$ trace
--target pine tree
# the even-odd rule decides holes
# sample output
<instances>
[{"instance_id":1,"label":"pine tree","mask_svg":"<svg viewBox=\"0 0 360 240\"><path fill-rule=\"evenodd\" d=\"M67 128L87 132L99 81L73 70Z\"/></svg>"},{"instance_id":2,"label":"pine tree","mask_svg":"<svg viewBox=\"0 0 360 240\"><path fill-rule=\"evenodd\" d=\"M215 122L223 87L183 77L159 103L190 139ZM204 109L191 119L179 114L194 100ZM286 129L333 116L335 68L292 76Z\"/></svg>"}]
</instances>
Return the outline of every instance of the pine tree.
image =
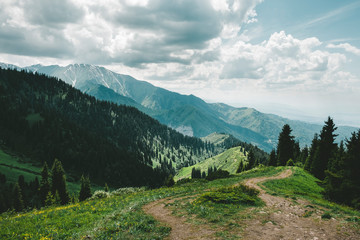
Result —
<instances>
[{"instance_id":1,"label":"pine tree","mask_svg":"<svg viewBox=\"0 0 360 240\"><path fill-rule=\"evenodd\" d=\"M21 189L18 183L17 182L14 186L13 193L13 205L14 209L18 212L23 210L24 208L23 196L22 195Z\"/></svg>"},{"instance_id":2,"label":"pine tree","mask_svg":"<svg viewBox=\"0 0 360 240\"><path fill-rule=\"evenodd\" d=\"M344 148L341 143L339 149L334 156L334 157L330 159L329 164L329 169L325 171L326 175L325 181L325 195L332 200L350 205L360 210L360 165L359 161L360 157L360 129L357 133L353 133L349 140L346 140L346 145L347 151L344 151Z\"/></svg>"},{"instance_id":3,"label":"pine tree","mask_svg":"<svg viewBox=\"0 0 360 240\"><path fill-rule=\"evenodd\" d=\"M291 135L292 130L288 124L285 124L282 129L282 131L279 135L276 156L277 154L277 165L280 166L285 166L288 160L294 158L294 146L295 148L294 136Z\"/></svg>"},{"instance_id":4,"label":"pine tree","mask_svg":"<svg viewBox=\"0 0 360 240\"><path fill-rule=\"evenodd\" d=\"M243 161L241 159L237 170L236 173L241 173L244 169Z\"/></svg>"},{"instance_id":5,"label":"pine tree","mask_svg":"<svg viewBox=\"0 0 360 240\"><path fill-rule=\"evenodd\" d=\"M108 183L105 183L104 190L106 192L110 192L110 190L107 184Z\"/></svg>"},{"instance_id":6,"label":"pine tree","mask_svg":"<svg viewBox=\"0 0 360 240\"><path fill-rule=\"evenodd\" d=\"M350 138L347 142L346 145L348 150L347 153L347 158L346 167L348 170L348 177L356 186L360 187L360 131L359 129L357 133L354 132ZM360 195L360 190L356 192Z\"/></svg>"},{"instance_id":7,"label":"pine tree","mask_svg":"<svg viewBox=\"0 0 360 240\"><path fill-rule=\"evenodd\" d=\"M83 201L92 196L91 191L90 182L89 177L84 178L83 174L81 177L80 183L81 181L81 187L79 195L79 201Z\"/></svg>"},{"instance_id":8,"label":"pine tree","mask_svg":"<svg viewBox=\"0 0 360 240\"><path fill-rule=\"evenodd\" d=\"M47 163L45 162L42 170L41 173L40 190L39 188L40 200L42 205L45 205L45 202L47 198L49 191L50 193L51 187L50 189L49 171Z\"/></svg>"},{"instance_id":9,"label":"pine tree","mask_svg":"<svg viewBox=\"0 0 360 240\"><path fill-rule=\"evenodd\" d=\"M315 154L317 150L319 142L319 139L318 134L315 134L313 139L312 142L310 149L309 154L305 161L304 169L310 172L312 163L314 158L315 158Z\"/></svg>"},{"instance_id":10,"label":"pine tree","mask_svg":"<svg viewBox=\"0 0 360 240\"><path fill-rule=\"evenodd\" d=\"M273 149L270 154L268 164L268 166L276 166L277 164L276 154L275 149Z\"/></svg>"},{"instance_id":11,"label":"pine tree","mask_svg":"<svg viewBox=\"0 0 360 240\"><path fill-rule=\"evenodd\" d=\"M64 170L61 163L58 159L55 159L55 160L52 167L52 194L55 196L57 190L61 201L62 206L68 203L70 199L69 200L69 196L66 185L66 179Z\"/></svg>"},{"instance_id":12,"label":"pine tree","mask_svg":"<svg viewBox=\"0 0 360 240\"><path fill-rule=\"evenodd\" d=\"M307 146L306 146L300 151L300 155L297 157L296 162L302 162L300 163L305 164L307 158L309 154L309 151Z\"/></svg>"},{"instance_id":13,"label":"pine tree","mask_svg":"<svg viewBox=\"0 0 360 240\"><path fill-rule=\"evenodd\" d=\"M319 144L316 150L314 159L313 159L310 170L313 175L321 180L325 179L325 170L327 169L330 158L334 155L334 150L336 150L336 146L335 139L337 135L335 134L334 133L337 128L332 120L329 116L328 119L325 123L320 134L320 137Z\"/></svg>"},{"instance_id":14,"label":"pine tree","mask_svg":"<svg viewBox=\"0 0 360 240\"><path fill-rule=\"evenodd\" d=\"M254 153L252 149L250 149L250 150L247 157L248 163L246 167L246 170L248 170L252 169L255 165L256 160L255 157Z\"/></svg>"},{"instance_id":15,"label":"pine tree","mask_svg":"<svg viewBox=\"0 0 360 240\"><path fill-rule=\"evenodd\" d=\"M51 192L49 191L47 195L46 196L44 203L44 206L50 206L55 204L55 199Z\"/></svg>"}]
</instances>

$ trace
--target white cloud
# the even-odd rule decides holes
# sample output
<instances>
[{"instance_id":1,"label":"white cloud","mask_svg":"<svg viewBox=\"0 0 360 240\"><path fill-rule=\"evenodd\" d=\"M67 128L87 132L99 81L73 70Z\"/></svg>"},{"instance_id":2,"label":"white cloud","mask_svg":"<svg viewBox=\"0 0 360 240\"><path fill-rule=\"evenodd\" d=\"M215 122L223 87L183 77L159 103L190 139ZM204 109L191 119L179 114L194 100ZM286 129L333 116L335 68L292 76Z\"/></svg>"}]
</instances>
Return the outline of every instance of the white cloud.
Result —
<instances>
[{"instance_id":1,"label":"white cloud","mask_svg":"<svg viewBox=\"0 0 360 240\"><path fill-rule=\"evenodd\" d=\"M130 1L126 0L95 1L75 0L56 0L52 1L42 0L5 0L0 3L0 18L2 23L0 30L0 53L12 54L20 56L49 57L56 57L70 60L103 65L119 64L136 68L146 69L149 64L177 63L185 65L191 65L193 60L197 62L215 60L217 51L213 51L211 44L214 39L221 38L228 39L235 38L244 24L256 21L256 12L253 8L263 0L226 0L220 1L188 0L178 1L156 0L149 1L145 0Z\"/></svg>"},{"instance_id":2,"label":"white cloud","mask_svg":"<svg viewBox=\"0 0 360 240\"><path fill-rule=\"evenodd\" d=\"M360 91L360 78L345 65L356 64L356 59L348 59L348 54L336 52L329 49L341 49L360 57L360 49L346 43L325 45L316 37L300 39L283 31L275 32L262 42L255 44L252 40L265 30L257 23L257 13L254 8L263 0L150 0L110 0L106 1L96 0L89 1L85 0L48 1L44 0L1 0L0 5L0 61L23 65L40 63L47 64L88 63L108 67L120 73L129 74L139 79L150 80L157 85L188 94L193 93L205 98L232 103L244 101L269 100L280 101L287 100L305 102L302 98L306 96L308 105L317 100L316 94L322 93L334 96L349 95ZM341 15L351 8L360 6L355 3L306 23L314 25Z\"/></svg>"},{"instance_id":3,"label":"white cloud","mask_svg":"<svg viewBox=\"0 0 360 240\"><path fill-rule=\"evenodd\" d=\"M221 59L224 66L223 71L220 76L223 79L254 79L251 81L258 81L263 88L283 88L287 89L296 87L300 87L306 89L310 89L320 81L324 81L323 75L327 74L327 77L334 77L331 73L335 72L342 64L346 62L346 56L338 53L330 53L320 49L322 43L316 38L297 39L290 35L282 31L277 33L272 34L268 40L258 44L247 43L240 40L235 44L223 48Z\"/></svg>"},{"instance_id":4,"label":"white cloud","mask_svg":"<svg viewBox=\"0 0 360 240\"><path fill-rule=\"evenodd\" d=\"M333 44L329 44L328 43L327 48L338 49L343 49L348 52L360 56L360 49L355 47L356 46L353 46L348 43L344 43L340 44L336 44L338 45Z\"/></svg>"}]
</instances>

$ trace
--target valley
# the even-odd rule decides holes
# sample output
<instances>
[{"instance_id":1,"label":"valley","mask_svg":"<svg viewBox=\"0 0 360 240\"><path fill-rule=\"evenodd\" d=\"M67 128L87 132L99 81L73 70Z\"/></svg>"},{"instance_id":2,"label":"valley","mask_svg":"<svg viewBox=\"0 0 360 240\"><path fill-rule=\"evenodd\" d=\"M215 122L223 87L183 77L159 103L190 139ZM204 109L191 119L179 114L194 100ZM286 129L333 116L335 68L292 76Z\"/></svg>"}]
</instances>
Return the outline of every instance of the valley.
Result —
<instances>
[{"instance_id":1,"label":"valley","mask_svg":"<svg viewBox=\"0 0 360 240\"><path fill-rule=\"evenodd\" d=\"M236 240L360 240L360 56L360 0L337 1L203 0L115 0L111 1L45 0L0 0L0 240Z\"/></svg>"},{"instance_id":2,"label":"valley","mask_svg":"<svg viewBox=\"0 0 360 240\"><path fill-rule=\"evenodd\" d=\"M256 142L240 140L232 135L233 131L215 132L201 138L184 135L148 116L134 100L125 99L131 106L108 99L104 101L81 91L56 78L23 70L0 69L0 103L3 107L0 122L0 208L1 239L136 239L263 239L267 236L271 239L315 238L322 239L355 239L359 237L358 184L358 161L360 132L354 131L346 141L338 145L335 141L337 128L330 117L312 140L310 147L300 147L296 128L285 123L278 134L276 147L269 155L263 145L256 143L257 134L254 130L261 126L263 132L276 127L269 121L269 127L257 121L262 114L254 110L244 109L246 118L242 117L241 109L234 109L225 105L212 105L212 111L222 112L224 118L241 120L248 128L239 131ZM185 110L182 115L211 119L199 114L197 107L190 111ZM186 96L189 104L198 101L202 107L210 109L210 105L192 96ZM115 93L102 86L107 91L106 98ZM270 116L276 121L281 122L278 116ZM54 188L60 184L65 190ZM117 98L120 102L124 100L123 96ZM276 131L267 134L274 135Z\"/></svg>"},{"instance_id":3,"label":"valley","mask_svg":"<svg viewBox=\"0 0 360 240\"><path fill-rule=\"evenodd\" d=\"M255 109L245 107L237 108L221 103L207 103L201 99L193 95L184 95L161 88L155 86L147 82L138 80L130 76L119 74L98 66L83 64L72 64L64 67L56 65L49 66L35 65L22 68L16 66L4 64L0 64L5 67L16 68L48 75L61 79L69 84L85 93L92 95L98 99L135 107L141 111L153 117L162 123L190 136L204 137L215 132L221 133L224 132L232 135L237 138L254 145L268 152L276 147L277 137L280 132L283 125L287 123L291 125L298 140L301 147L310 146L314 133L321 130L321 125L288 119L272 114L261 113ZM358 130L354 127L338 126L338 142L350 136L351 132Z\"/></svg>"}]
</instances>

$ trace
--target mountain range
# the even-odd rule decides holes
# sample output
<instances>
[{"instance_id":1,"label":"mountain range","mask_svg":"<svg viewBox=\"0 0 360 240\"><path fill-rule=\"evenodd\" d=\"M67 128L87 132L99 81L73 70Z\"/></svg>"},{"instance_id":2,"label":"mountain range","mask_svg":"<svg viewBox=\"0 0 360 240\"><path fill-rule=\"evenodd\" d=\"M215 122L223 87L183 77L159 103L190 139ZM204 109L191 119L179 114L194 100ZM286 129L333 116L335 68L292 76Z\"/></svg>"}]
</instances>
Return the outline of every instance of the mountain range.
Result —
<instances>
[{"instance_id":1,"label":"mountain range","mask_svg":"<svg viewBox=\"0 0 360 240\"><path fill-rule=\"evenodd\" d=\"M184 95L155 86L145 81L141 81L129 76L116 73L102 67L84 64L73 64L66 66L50 65L52 66L34 65L21 69L56 77L78 89L101 100L104 100L135 107L163 123L180 132L190 136L203 137L215 132L221 132L230 134L243 141L251 143L268 152L272 149L276 147L278 135L284 124L289 124L293 130L293 134L299 142L301 146L310 145L314 135L320 131L322 126L318 124L314 124L285 118L272 114L261 113L255 109L245 107L237 108L221 103L208 103L201 99L193 95ZM342 126L338 126L337 132L339 141L344 139L357 129L353 127ZM20 68L13 65L4 64L0 64L1 67L16 68Z\"/></svg>"},{"instance_id":2,"label":"mountain range","mask_svg":"<svg viewBox=\"0 0 360 240\"><path fill-rule=\"evenodd\" d=\"M198 138L186 136L168 127L133 107L113 103L99 100L85 93L54 77L31 72L0 68L0 104L1 108L0 127L0 150L12 155L24 157L36 166L41 167L46 161L50 167L55 159L59 159L70 177L78 181L82 174L87 175L96 183L103 185L105 181L113 187L128 186L161 186L168 175L185 166L193 165L224 150L222 146L218 147L207 141L203 141Z\"/></svg>"}]
</instances>

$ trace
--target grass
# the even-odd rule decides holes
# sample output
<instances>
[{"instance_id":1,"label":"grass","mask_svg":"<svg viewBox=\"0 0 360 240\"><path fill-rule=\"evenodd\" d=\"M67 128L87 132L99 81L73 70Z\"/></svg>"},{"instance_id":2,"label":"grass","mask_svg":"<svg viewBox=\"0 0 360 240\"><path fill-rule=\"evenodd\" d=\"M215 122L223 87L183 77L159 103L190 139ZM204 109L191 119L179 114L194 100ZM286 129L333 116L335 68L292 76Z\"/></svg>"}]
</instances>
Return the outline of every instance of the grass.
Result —
<instances>
[{"instance_id":1,"label":"grass","mask_svg":"<svg viewBox=\"0 0 360 240\"><path fill-rule=\"evenodd\" d=\"M255 204L261 200L256 196L260 193L255 189L251 188L241 184L237 186L225 187L223 187L203 194L193 203L198 204L200 204L208 202L218 203L231 204L238 204L253 205L257 205Z\"/></svg>"},{"instance_id":2,"label":"grass","mask_svg":"<svg viewBox=\"0 0 360 240\"><path fill-rule=\"evenodd\" d=\"M42 166L37 165L34 163L25 159L12 155L0 149L0 172L6 176L7 183L16 183L20 175L23 175L26 182L28 183L38 177L39 181L41 180L41 174ZM75 193L77 194L80 190L80 182L73 182L67 181L67 186L70 193ZM103 187L92 184L92 190L103 189Z\"/></svg>"},{"instance_id":3,"label":"grass","mask_svg":"<svg viewBox=\"0 0 360 240\"><path fill-rule=\"evenodd\" d=\"M181 169L177 174L174 179L177 180L184 178L188 178L191 176L191 172L193 167L200 169L203 171L207 172L208 168L211 167L215 167L216 165L217 169L220 169L225 170L230 172L230 174L235 174L240 162L246 160L246 158L243 153L241 147L237 147L226 150L225 152L224 152L216 156L207 159L190 167L186 167Z\"/></svg>"},{"instance_id":4,"label":"grass","mask_svg":"<svg viewBox=\"0 0 360 240\"><path fill-rule=\"evenodd\" d=\"M170 228L158 222L151 216L145 214L142 209L144 205L155 200L169 197L175 200L168 205L175 215L185 217L187 221L200 226L205 225L215 231L218 239L239 239L244 227L241 223L245 219L249 219L256 215L263 204L250 190L235 188L231 186L245 179L263 176L271 176L283 171L286 167L264 167L255 169L224 179L218 179L213 181L195 180L181 184L177 184L173 187L150 190L140 189L131 190L127 189L112 192L109 197L101 198L65 206L50 207L19 214L13 213L7 213L0 215L0 239L136 239L164 239L170 232ZM271 192L280 195L302 197L320 201L322 188L316 184L316 180L301 169L293 167L294 175L288 179L274 180L263 183ZM241 193L256 200L255 201L245 202L239 201ZM358 217L352 215L348 219L358 225ZM308 215L311 216L314 207L311 203ZM329 216L335 216L332 210Z\"/></svg>"},{"instance_id":5,"label":"grass","mask_svg":"<svg viewBox=\"0 0 360 240\"><path fill-rule=\"evenodd\" d=\"M320 180L311 175L301 168L297 167L292 167L293 173L291 177L283 179L267 181L261 185L265 188L268 193L275 195L280 195L286 197L290 197L294 199L299 198L303 198L309 200L311 203L330 209L332 214L339 215L347 214L347 215L360 217L360 213L352 208L331 202L324 199L322 194L324 190L319 184Z\"/></svg>"},{"instance_id":6,"label":"grass","mask_svg":"<svg viewBox=\"0 0 360 240\"><path fill-rule=\"evenodd\" d=\"M50 207L19 214L11 213L5 213L0 215L0 239L82 239L89 235L93 239L161 239L168 235L170 230L167 226L163 226L152 218L144 213L141 208L143 205L154 200L171 196L175 197L182 196L189 196L203 192L208 189L218 188L226 186L232 185L246 178L264 175L272 175L282 170L274 168L265 168L249 171L249 174L240 174L234 177L226 179L221 179L209 182L203 181L194 181L176 186L171 188L163 188L152 190L133 192L128 193L120 191L108 198L91 200L66 206ZM242 209L241 205L231 204L233 206L227 206L227 204L214 204L210 203L203 206L198 204L191 207L195 213L204 212L199 217L205 217L211 215L215 216L210 220L222 225L220 215L229 216ZM217 212L216 216L212 213ZM216 218L219 218L218 223Z\"/></svg>"}]
</instances>

